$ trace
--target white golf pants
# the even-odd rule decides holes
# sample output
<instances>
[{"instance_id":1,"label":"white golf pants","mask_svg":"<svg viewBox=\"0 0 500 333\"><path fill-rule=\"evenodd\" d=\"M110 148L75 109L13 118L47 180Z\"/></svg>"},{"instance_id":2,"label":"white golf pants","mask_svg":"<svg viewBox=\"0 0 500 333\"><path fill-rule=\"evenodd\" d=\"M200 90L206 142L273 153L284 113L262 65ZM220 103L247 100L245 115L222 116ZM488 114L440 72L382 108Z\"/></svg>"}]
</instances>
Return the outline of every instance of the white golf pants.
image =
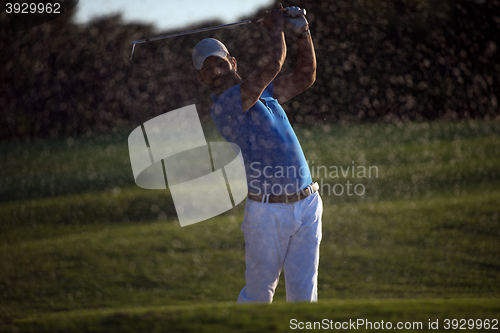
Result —
<instances>
[{"instance_id":1,"label":"white golf pants","mask_svg":"<svg viewBox=\"0 0 500 333\"><path fill-rule=\"evenodd\" d=\"M317 302L317 280L319 260L319 249L322 236L322 220L323 204L320 196L317 192L300 201L292 204L263 203L246 199L245 217L241 227L244 234L245 243L246 273L245 271L246 286L242 289L238 298L238 303L257 302L272 302L282 268L284 268L287 301L292 302L296 301Z\"/></svg>"}]
</instances>

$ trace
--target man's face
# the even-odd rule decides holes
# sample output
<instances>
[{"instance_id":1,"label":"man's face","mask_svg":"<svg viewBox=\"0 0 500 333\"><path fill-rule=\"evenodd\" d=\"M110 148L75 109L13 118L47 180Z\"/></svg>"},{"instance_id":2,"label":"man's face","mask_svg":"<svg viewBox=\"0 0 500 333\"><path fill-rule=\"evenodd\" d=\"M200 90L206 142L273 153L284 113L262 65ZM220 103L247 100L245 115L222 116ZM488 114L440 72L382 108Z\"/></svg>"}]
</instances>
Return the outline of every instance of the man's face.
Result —
<instances>
[{"instance_id":1,"label":"man's face","mask_svg":"<svg viewBox=\"0 0 500 333\"><path fill-rule=\"evenodd\" d=\"M213 92L219 94L241 82L241 79L236 72L236 61L234 58L230 58L231 60L214 56L206 58L201 69L198 72L198 80L205 86Z\"/></svg>"}]
</instances>

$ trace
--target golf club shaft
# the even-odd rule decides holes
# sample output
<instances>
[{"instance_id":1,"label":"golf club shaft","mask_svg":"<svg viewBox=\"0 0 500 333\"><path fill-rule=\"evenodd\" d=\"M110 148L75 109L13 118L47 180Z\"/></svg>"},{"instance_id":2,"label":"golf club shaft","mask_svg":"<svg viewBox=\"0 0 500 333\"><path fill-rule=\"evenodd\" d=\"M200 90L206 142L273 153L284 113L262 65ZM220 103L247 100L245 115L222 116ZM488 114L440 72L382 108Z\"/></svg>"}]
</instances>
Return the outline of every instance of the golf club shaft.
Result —
<instances>
[{"instance_id":1,"label":"golf club shaft","mask_svg":"<svg viewBox=\"0 0 500 333\"><path fill-rule=\"evenodd\" d=\"M133 43L130 59L131 60L133 56L135 49L136 44L140 44L149 42L154 41L166 39L176 37L184 36L197 33L215 30L230 27L232 26L245 25L253 23L258 23L262 22L262 18L257 19L247 20L238 22L227 24L198 29L189 31L176 33L167 35L150 38L143 39L135 41ZM300 9L300 15L306 15L305 9ZM286 16L286 11L285 14Z\"/></svg>"},{"instance_id":2,"label":"golf club shaft","mask_svg":"<svg viewBox=\"0 0 500 333\"><path fill-rule=\"evenodd\" d=\"M189 31L176 33L167 35L150 38L143 39L135 41L133 43L130 59L132 59L134 52L136 44L140 44L149 42L154 41L166 39L176 37L184 36L192 34L220 29L233 26L244 25L255 23L260 21L260 19L255 19L253 20L246 20L238 22L227 24L198 29Z\"/></svg>"}]
</instances>

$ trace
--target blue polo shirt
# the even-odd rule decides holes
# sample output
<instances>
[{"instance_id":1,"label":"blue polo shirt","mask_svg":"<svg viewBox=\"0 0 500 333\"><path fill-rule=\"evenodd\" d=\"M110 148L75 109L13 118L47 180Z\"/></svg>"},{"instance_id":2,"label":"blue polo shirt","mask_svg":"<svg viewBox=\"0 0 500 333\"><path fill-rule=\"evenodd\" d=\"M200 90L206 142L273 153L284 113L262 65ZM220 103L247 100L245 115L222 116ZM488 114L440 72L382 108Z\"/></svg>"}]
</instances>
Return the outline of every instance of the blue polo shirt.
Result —
<instances>
[{"instance_id":1,"label":"blue polo shirt","mask_svg":"<svg viewBox=\"0 0 500 333\"><path fill-rule=\"evenodd\" d=\"M212 94L213 104L211 111L211 115L217 128L222 136L229 142L237 144L241 149L247 177L248 190L253 193L278 195L295 193L305 188L312 182L310 170L301 147L294 131L284 111L277 100L273 98L274 87L272 82L266 87L257 103L244 113L242 109L240 85L236 85L219 95Z\"/></svg>"}]
</instances>

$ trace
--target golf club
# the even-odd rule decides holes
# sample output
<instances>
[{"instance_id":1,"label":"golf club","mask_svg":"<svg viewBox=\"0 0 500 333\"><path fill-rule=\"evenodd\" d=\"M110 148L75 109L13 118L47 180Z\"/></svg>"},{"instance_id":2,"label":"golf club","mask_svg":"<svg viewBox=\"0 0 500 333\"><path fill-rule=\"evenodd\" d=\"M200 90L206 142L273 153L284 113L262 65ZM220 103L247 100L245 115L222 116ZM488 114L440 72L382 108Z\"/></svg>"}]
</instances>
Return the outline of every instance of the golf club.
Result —
<instances>
[{"instance_id":1,"label":"golf club","mask_svg":"<svg viewBox=\"0 0 500 333\"><path fill-rule=\"evenodd\" d=\"M133 42L130 60L132 59L135 49L136 44L140 44L150 42L171 38L189 35L192 34L220 29L234 26L251 24L254 23L258 23L262 22L262 18L257 19L245 20L238 22L221 25L204 28L197 29L189 31L182 32L161 36L151 38L141 39ZM300 9L300 15L306 15L306 9ZM285 16L286 16L286 11L284 12Z\"/></svg>"}]
</instances>

